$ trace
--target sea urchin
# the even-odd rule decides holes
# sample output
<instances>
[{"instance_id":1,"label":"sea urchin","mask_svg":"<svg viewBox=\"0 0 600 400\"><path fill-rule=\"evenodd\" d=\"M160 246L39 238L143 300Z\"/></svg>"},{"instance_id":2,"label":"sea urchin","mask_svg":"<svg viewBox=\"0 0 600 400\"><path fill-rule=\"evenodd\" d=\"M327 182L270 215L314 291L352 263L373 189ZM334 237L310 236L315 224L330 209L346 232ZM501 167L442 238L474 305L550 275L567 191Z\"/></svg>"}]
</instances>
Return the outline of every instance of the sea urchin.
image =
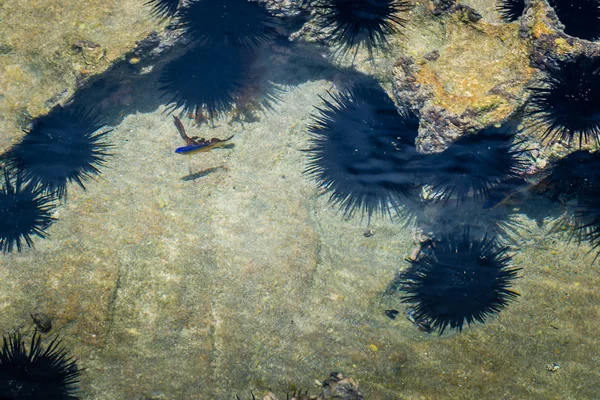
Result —
<instances>
[{"instance_id":1,"label":"sea urchin","mask_svg":"<svg viewBox=\"0 0 600 400\"><path fill-rule=\"evenodd\" d=\"M423 319L429 321L434 330L442 334L446 328L461 330L465 324L470 325L476 322L484 323L489 315L498 312L519 295L510 289L511 284L517 277L518 269L508 268L511 258L508 247L502 247L493 239L484 238L480 240L472 238L466 228L461 235L445 236L431 248L424 250L418 260L411 261L411 266L395 278L394 286L407 294L402 297L402 301L414 305L414 319Z\"/></svg>"},{"instance_id":2,"label":"sea urchin","mask_svg":"<svg viewBox=\"0 0 600 400\"><path fill-rule=\"evenodd\" d=\"M564 31L567 35L589 40L598 40L600 37L600 0L548 0L549 4L553 7L561 23L565 26Z\"/></svg>"},{"instance_id":3,"label":"sea urchin","mask_svg":"<svg viewBox=\"0 0 600 400\"><path fill-rule=\"evenodd\" d=\"M12 179L5 169L4 174L4 185L0 187L0 250L4 253L11 252L15 246L20 253L25 243L28 247L33 247L32 235L45 238L45 229L54 221L51 216L53 196L43 193L42 188L22 184L20 178Z\"/></svg>"},{"instance_id":4,"label":"sea urchin","mask_svg":"<svg viewBox=\"0 0 600 400\"><path fill-rule=\"evenodd\" d=\"M110 131L98 132L104 125L100 122L100 118L89 110L79 109L67 109L58 107L46 115L38 118L33 122L32 127L21 140L1 156L7 167L22 178L24 182L41 187L44 191L55 194L60 198L67 196L67 183L76 182L81 188L86 189L83 182L92 176L100 173L98 167L104 164L105 158L110 155L107 151L109 145L103 140Z\"/></svg>"},{"instance_id":5,"label":"sea urchin","mask_svg":"<svg viewBox=\"0 0 600 400\"><path fill-rule=\"evenodd\" d=\"M414 184L416 171L421 155L416 151L415 142L419 121L415 115L408 112L404 115L399 114L394 104L382 88L368 84L359 83L348 89L337 94L330 94L330 99L323 99L324 105L317 108L318 114L313 117L313 123L308 129L312 136L309 163L306 172L315 178L321 187L330 193L330 201L335 204L339 204L347 216L351 216L357 209L371 217L374 212L387 213L389 205L395 209L400 208L401 199Z\"/></svg>"},{"instance_id":6,"label":"sea urchin","mask_svg":"<svg viewBox=\"0 0 600 400\"><path fill-rule=\"evenodd\" d=\"M361 47L365 47L371 57L374 49L388 47L388 36L396 33L408 22L397 14L411 9L409 3L404 0L323 0L316 5L322 12L320 19L320 27L328 31L327 39L337 45L343 55L352 49L355 53Z\"/></svg>"},{"instance_id":7,"label":"sea urchin","mask_svg":"<svg viewBox=\"0 0 600 400\"><path fill-rule=\"evenodd\" d=\"M500 15L502 20L506 22L512 22L517 20L523 14L525 7L525 0L499 0L496 8Z\"/></svg>"},{"instance_id":8,"label":"sea urchin","mask_svg":"<svg viewBox=\"0 0 600 400\"><path fill-rule=\"evenodd\" d=\"M550 174L542 180L543 185L550 188L554 194L552 199L557 199L560 195L566 200L574 198L578 201L583 198L595 193L600 189L600 152L590 152L586 150L578 150L560 159L554 163L550 169Z\"/></svg>"},{"instance_id":9,"label":"sea urchin","mask_svg":"<svg viewBox=\"0 0 600 400\"><path fill-rule=\"evenodd\" d=\"M192 49L182 56L169 62L162 71L159 81L166 96L170 96L170 102L174 104L174 108L182 107L185 112L195 112L200 109L206 111L210 120L232 109L237 99L250 82L249 73L250 64L247 59L252 55L232 49L215 49L208 47L198 47Z\"/></svg>"},{"instance_id":10,"label":"sea urchin","mask_svg":"<svg viewBox=\"0 0 600 400\"><path fill-rule=\"evenodd\" d=\"M50 342L46 348L42 346L40 336L36 331L31 340L29 352L19 332L3 337L3 347L0 353L0 399L23 400L74 400L79 399L76 386L79 380L80 371L74 359L68 355L65 349L60 347L61 342L57 337Z\"/></svg>"},{"instance_id":11,"label":"sea urchin","mask_svg":"<svg viewBox=\"0 0 600 400\"><path fill-rule=\"evenodd\" d=\"M515 131L509 123L498 128L492 126L484 129L475 134L468 135L463 137L448 147L445 151L427 157L428 173L427 183L431 186L434 198L444 201L454 198L459 202L472 198L479 201L488 199L490 190L500 183L508 179L519 178L525 168L527 149L522 148L519 142L514 142Z\"/></svg>"},{"instance_id":12,"label":"sea urchin","mask_svg":"<svg viewBox=\"0 0 600 400\"><path fill-rule=\"evenodd\" d=\"M543 130L542 139L563 140L569 144L577 137L579 145L592 139L600 145L600 56L590 57L581 54L575 58L564 61L557 61L556 65L548 68L546 77L542 80L543 86L529 88L533 91L530 101L531 105L525 113L534 119L533 125Z\"/></svg>"},{"instance_id":13,"label":"sea urchin","mask_svg":"<svg viewBox=\"0 0 600 400\"><path fill-rule=\"evenodd\" d=\"M257 46L274 38L276 33L275 29L276 25L275 20L263 6L257 2L245 0L193 0L190 5L179 10L179 23L191 40L201 45L209 45L216 48L226 45L249 48Z\"/></svg>"}]
</instances>

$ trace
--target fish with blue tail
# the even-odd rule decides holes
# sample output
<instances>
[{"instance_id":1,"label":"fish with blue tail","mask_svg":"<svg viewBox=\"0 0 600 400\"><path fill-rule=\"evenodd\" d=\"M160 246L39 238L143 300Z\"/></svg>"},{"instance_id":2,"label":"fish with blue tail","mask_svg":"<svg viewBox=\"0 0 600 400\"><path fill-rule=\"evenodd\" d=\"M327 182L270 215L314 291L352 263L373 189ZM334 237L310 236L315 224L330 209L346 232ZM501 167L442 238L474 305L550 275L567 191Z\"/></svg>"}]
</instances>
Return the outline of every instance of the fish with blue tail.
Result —
<instances>
[{"instance_id":1,"label":"fish with blue tail","mask_svg":"<svg viewBox=\"0 0 600 400\"><path fill-rule=\"evenodd\" d=\"M181 137L186 143L186 145L176 149L175 152L179 154L191 154L201 152L207 152L216 148L227 148L235 146L229 141L235 136L233 135L225 139L221 139L215 138L207 139L195 137L190 137L186 134L184 126L178 117L173 116L175 125Z\"/></svg>"}]
</instances>

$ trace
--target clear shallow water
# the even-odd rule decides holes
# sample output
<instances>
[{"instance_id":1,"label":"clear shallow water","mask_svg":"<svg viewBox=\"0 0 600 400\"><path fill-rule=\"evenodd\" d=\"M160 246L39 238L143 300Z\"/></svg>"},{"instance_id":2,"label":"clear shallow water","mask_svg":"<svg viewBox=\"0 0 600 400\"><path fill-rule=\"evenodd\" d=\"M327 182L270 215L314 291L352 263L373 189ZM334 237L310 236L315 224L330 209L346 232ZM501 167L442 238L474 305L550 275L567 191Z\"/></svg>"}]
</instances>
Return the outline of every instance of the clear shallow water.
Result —
<instances>
[{"instance_id":1,"label":"clear shallow water","mask_svg":"<svg viewBox=\"0 0 600 400\"><path fill-rule=\"evenodd\" d=\"M368 225L358 217L347 219L319 193L315 182L303 175L309 143L306 127L316 106L337 81L331 82L335 72L315 74L315 69L296 67L306 75L306 82L287 89L274 111L260 116L260 121L243 124L217 120L215 129L183 119L189 135L223 138L235 133L235 147L186 157L173 153L182 142L158 94L156 80L124 82L102 99L84 96L86 101L101 104L114 129L109 137L114 153L97 180L88 182L86 192L71 184L67 200L58 206L47 240L37 240L35 249L3 255L1 285L4 330L20 328L28 334L34 329L28 313L38 310L52 317L54 329L86 370L82 375L82 398L98 399L147 398L197 399L230 398L235 394L261 393L270 387L280 394L291 388L308 388L318 394L314 381L324 379L334 370L357 380L365 398L594 398L598 380L596 323L598 315L598 268L586 244L567 243L565 233L550 233L551 222L564 211L541 196L515 207L520 224L513 265L522 270L514 288L522 297L485 323L439 337L422 333L401 315L405 306L382 295L396 272L409 266L403 259L414 250L416 230L398 220L375 218ZM191 181L182 178L214 167L216 171ZM398 319L391 321L383 311L394 308L402 311ZM290 74L273 65L268 73L276 77ZM560 370L548 372L547 364L560 363ZM367 227L376 233L369 238L363 234Z\"/></svg>"}]
</instances>

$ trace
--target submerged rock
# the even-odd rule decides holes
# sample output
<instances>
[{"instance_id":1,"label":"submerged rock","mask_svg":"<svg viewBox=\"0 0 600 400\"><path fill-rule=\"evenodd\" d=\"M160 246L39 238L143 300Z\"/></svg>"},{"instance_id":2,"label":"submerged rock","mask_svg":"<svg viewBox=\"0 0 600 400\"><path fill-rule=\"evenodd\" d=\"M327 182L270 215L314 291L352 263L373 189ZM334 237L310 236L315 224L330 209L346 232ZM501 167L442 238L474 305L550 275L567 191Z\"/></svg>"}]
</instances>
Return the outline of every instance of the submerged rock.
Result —
<instances>
[{"instance_id":1,"label":"submerged rock","mask_svg":"<svg viewBox=\"0 0 600 400\"><path fill-rule=\"evenodd\" d=\"M393 93L398 104L418 110L422 119L416 144L420 152L433 153L442 151L465 134L508 119L518 109L522 107L527 97L525 87L536 71L528 65L529 53L527 43L519 34L519 26L515 24L492 24L480 20L477 12L468 7L455 5L440 9L434 7L428 10L432 23L439 24L443 32L435 48L421 48L415 43L411 49L411 42L404 56L396 61L393 72Z\"/></svg>"}]
</instances>

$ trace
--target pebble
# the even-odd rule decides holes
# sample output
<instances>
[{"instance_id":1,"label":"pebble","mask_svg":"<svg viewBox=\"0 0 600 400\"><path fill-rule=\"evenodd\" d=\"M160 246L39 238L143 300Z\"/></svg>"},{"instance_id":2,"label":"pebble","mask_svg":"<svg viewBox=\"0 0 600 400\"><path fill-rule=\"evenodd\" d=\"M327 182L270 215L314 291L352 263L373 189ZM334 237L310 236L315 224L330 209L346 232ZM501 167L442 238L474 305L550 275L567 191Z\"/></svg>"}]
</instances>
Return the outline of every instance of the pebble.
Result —
<instances>
[{"instance_id":1,"label":"pebble","mask_svg":"<svg viewBox=\"0 0 600 400\"><path fill-rule=\"evenodd\" d=\"M36 326L39 330L40 332L45 333L49 333L52 328L52 322L49 316L43 313L37 312L36 313L30 314Z\"/></svg>"}]
</instances>

